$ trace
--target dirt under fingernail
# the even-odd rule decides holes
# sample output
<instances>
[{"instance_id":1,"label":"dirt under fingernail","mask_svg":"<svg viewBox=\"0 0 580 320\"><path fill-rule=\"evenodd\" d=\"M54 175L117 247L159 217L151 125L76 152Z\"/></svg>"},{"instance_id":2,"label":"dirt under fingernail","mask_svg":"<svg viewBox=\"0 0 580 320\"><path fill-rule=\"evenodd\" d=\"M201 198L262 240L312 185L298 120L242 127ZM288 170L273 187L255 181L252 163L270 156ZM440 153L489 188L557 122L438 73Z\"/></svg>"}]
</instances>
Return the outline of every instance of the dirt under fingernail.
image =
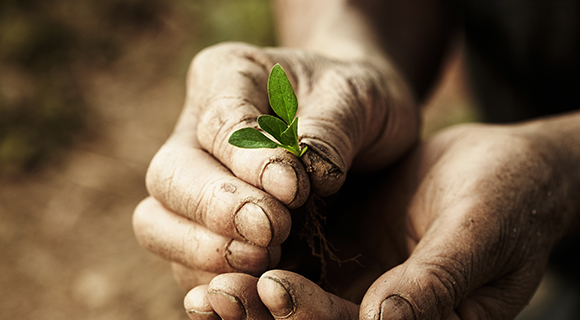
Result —
<instances>
[{"instance_id":1,"label":"dirt under fingernail","mask_svg":"<svg viewBox=\"0 0 580 320\"><path fill-rule=\"evenodd\" d=\"M301 159L310 178L312 191L317 195L322 197L334 194L338 191L343 184L346 178L346 172L338 154L330 147L313 139L308 139L308 150Z\"/></svg>"},{"instance_id":2,"label":"dirt under fingernail","mask_svg":"<svg viewBox=\"0 0 580 320\"><path fill-rule=\"evenodd\" d=\"M381 305L381 309L380 320L414 320L415 316L409 302L402 298L398 296L391 296L384 300Z\"/></svg>"}]
</instances>

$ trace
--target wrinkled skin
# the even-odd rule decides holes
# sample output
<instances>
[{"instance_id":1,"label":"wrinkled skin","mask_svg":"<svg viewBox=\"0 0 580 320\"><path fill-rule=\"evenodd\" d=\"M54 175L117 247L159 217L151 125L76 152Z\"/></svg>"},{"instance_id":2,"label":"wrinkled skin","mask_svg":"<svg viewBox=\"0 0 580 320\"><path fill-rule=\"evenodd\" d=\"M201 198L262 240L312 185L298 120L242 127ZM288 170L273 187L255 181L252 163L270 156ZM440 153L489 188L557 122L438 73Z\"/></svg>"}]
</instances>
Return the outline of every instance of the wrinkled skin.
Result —
<instances>
[{"instance_id":1,"label":"wrinkled skin","mask_svg":"<svg viewBox=\"0 0 580 320\"><path fill-rule=\"evenodd\" d=\"M348 170L352 167L373 170L384 167L399 157L418 140L419 115L409 90L393 68L383 61L337 61L300 50L271 48L261 49L246 44L230 43L211 47L198 54L192 63L188 78L188 93L183 113L172 136L153 159L147 174L147 186L151 197L143 201L136 209L133 222L137 238L144 247L173 262L175 276L183 287L189 289L200 284L205 284L217 274L227 272L241 272L258 275L277 264L280 258L280 244L289 236L292 219L288 210L303 205L311 193L323 196L335 193L343 184ZM241 127L255 126L258 115L270 112L267 99L266 85L270 67L279 62L285 69L295 89L299 103L298 113L300 142L309 146L309 151L300 159L281 149L266 149L254 150L237 148L227 143L230 134Z\"/></svg>"},{"instance_id":2,"label":"wrinkled skin","mask_svg":"<svg viewBox=\"0 0 580 320\"><path fill-rule=\"evenodd\" d=\"M361 306L330 293L298 274L281 270L269 271L258 278L238 273L223 274L213 279L210 284L194 288L185 298L185 307L192 319L250 319L512 319L530 299L543 274L552 245L562 234L574 195L571 187L543 145L532 139L518 126L511 127L471 125L456 127L439 134L417 148L399 166L369 182L370 189L377 188L368 196L379 201L362 199L357 215L348 215L340 222L350 226L328 235L339 236L337 247L353 251L339 239L358 239L355 251L360 250L363 267L350 263L329 270L331 285L355 301L364 294ZM370 287L353 285L375 281Z\"/></svg>"},{"instance_id":3,"label":"wrinkled skin","mask_svg":"<svg viewBox=\"0 0 580 320\"><path fill-rule=\"evenodd\" d=\"M578 209L573 196L578 189L578 178L567 174L575 169L560 160L578 157L557 150L574 150L574 139L564 149L555 142L561 141L558 122L547 130L529 130L525 125L459 127L443 132L414 149L395 168L385 169L417 142L418 116L412 98L394 69L383 63L330 60L294 49L261 49L241 44L224 44L205 50L194 60L189 74L186 107L174 133L153 160L146 179L151 197L143 201L134 212L134 230L141 245L170 261L179 284L190 291L184 302L191 318L258 319L283 316L289 319L455 319L511 319L528 302L541 277L551 248ZM382 173L354 176L334 198L328 198L328 238L339 250L341 260L363 254L356 262L328 265L329 294L301 274L282 269L264 272L292 259L310 254L306 250L293 257L292 250L281 251L281 245L289 236L293 219L289 210L303 205L310 194L329 195L340 189L350 168L378 170ZM301 141L311 149L301 160L281 149L245 150L227 144L228 134L243 126L254 125L257 116L268 111L265 89L270 64L282 63L295 87L300 105L299 109ZM566 122L570 133L577 127L577 114ZM554 137L541 140L533 132L554 132Z\"/></svg>"}]
</instances>

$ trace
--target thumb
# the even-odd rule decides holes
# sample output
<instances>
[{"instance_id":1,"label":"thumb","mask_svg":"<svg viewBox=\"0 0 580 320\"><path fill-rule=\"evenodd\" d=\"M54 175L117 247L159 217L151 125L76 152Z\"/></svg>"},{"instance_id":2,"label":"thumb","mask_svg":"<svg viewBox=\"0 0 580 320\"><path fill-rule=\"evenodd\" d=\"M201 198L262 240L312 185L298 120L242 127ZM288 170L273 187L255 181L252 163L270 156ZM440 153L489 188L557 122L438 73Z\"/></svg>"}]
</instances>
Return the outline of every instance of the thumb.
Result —
<instances>
[{"instance_id":1,"label":"thumb","mask_svg":"<svg viewBox=\"0 0 580 320\"><path fill-rule=\"evenodd\" d=\"M499 253L505 249L496 241L482 240L482 235L475 231L470 237L460 231L450 222L445 229L434 227L421 240L407 261L385 273L374 282L365 295L361 304L360 319L386 320L475 319L513 319L529 301L541 279L545 266L526 264L515 267L510 263L508 255Z\"/></svg>"},{"instance_id":2,"label":"thumb","mask_svg":"<svg viewBox=\"0 0 580 320\"><path fill-rule=\"evenodd\" d=\"M419 131L419 113L411 92L402 79L392 68L383 64L366 62L341 62L314 55L300 56L304 64L297 64L282 55L276 56L277 50L271 52L288 73L295 90L300 106L297 111L299 136L302 147L307 144L308 150L301 159L310 177L312 191L321 197L335 193L343 185L347 172L353 165L371 170L386 166L407 150L418 137Z\"/></svg>"},{"instance_id":3,"label":"thumb","mask_svg":"<svg viewBox=\"0 0 580 320\"><path fill-rule=\"evenodd\" d=\"M311 152L306 152L303 159L306 168L310 175L313 191L322 196L334 193L344 184L346 172L351 166L366 170L374 170L388 165L409 148L418 136L419 122L417 110L408 90L399 79L392 78L385 72L379 72L361 64L350 64L330 67L323 71L315 84L316 88L303 99L305 107L299 110L301 142L309 146Z\"/></svg>"},{"instance_id":4,"label":"thumb","mask_svg":"<svg viewBox=\"0 0 580 320\"><path fill-rule=\"evenodd\" d=\"M366 293L361 305L360 314L360 319L377 320L407 320L430 319L454 319L452 314L465 289L465 279L458 271L446 266L426 263L418 263L414 261L408 261L403 264L387 272L377 279Z\"/></svg>"}]
</instances>

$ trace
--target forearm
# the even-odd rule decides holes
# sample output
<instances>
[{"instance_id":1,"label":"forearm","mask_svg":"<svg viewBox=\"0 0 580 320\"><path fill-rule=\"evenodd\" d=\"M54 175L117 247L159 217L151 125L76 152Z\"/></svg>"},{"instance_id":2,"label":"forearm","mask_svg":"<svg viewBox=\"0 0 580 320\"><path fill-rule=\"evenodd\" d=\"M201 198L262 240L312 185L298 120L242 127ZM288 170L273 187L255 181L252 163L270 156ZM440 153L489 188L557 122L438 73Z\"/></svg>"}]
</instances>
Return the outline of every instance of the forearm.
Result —
<instances>
[{"instance_id":1,"label":"forearm","mask_svg":"<svg viewBox=\"0 0 580 320\"><path fill-rule=\"evenodd\" d=\"M342 59L382 61L396 67L409 81L418 95L422 97L430 86L439 66L444 51L451 36L453 24L445 1L432 1L402 0L380 1L361 0L357 1L341 0L275 0L275 9L278 25L278 32L281 45L308 49L330 57Z\"/></svg>"}]
</instances>

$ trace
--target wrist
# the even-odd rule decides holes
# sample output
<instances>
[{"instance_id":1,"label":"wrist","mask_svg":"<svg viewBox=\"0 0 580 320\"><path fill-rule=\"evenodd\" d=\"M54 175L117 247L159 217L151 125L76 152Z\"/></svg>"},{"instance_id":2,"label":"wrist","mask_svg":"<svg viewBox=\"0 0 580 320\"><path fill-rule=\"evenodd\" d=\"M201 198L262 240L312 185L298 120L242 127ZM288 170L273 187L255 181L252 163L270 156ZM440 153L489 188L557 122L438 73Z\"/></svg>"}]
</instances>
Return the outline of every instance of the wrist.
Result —
<instances>
[{"instance_id":1,"label":"wrist","mask_svg":"<svg viewBox=\"0 0 580 320\"><path fill-rule=\"evenodd\" d=\"M296 47L311 51L324 56L341 60L360 60L370 56L384 59L386 56L379 44L373 28L359 9L343 0L278 0L274 6L278 28L278 37L281 46Z\"/></svg>"},{"instance_id":2,"label":"wrist","mask_svg":"<svg viewBox=\"0 0 580 320\"><path fill-rule=\"evenodd\" d=\"M564 225L568 232L576 232L580 231L580 200L577 195L580 194L580 111L568 114L546 118L539 119L519 124L515 128L519 134L525 136L539 151L546 160L551 168L558 177L558 187L562 192L562 199L557 200L562 202Z\"/></svg>"}]
</instances>

